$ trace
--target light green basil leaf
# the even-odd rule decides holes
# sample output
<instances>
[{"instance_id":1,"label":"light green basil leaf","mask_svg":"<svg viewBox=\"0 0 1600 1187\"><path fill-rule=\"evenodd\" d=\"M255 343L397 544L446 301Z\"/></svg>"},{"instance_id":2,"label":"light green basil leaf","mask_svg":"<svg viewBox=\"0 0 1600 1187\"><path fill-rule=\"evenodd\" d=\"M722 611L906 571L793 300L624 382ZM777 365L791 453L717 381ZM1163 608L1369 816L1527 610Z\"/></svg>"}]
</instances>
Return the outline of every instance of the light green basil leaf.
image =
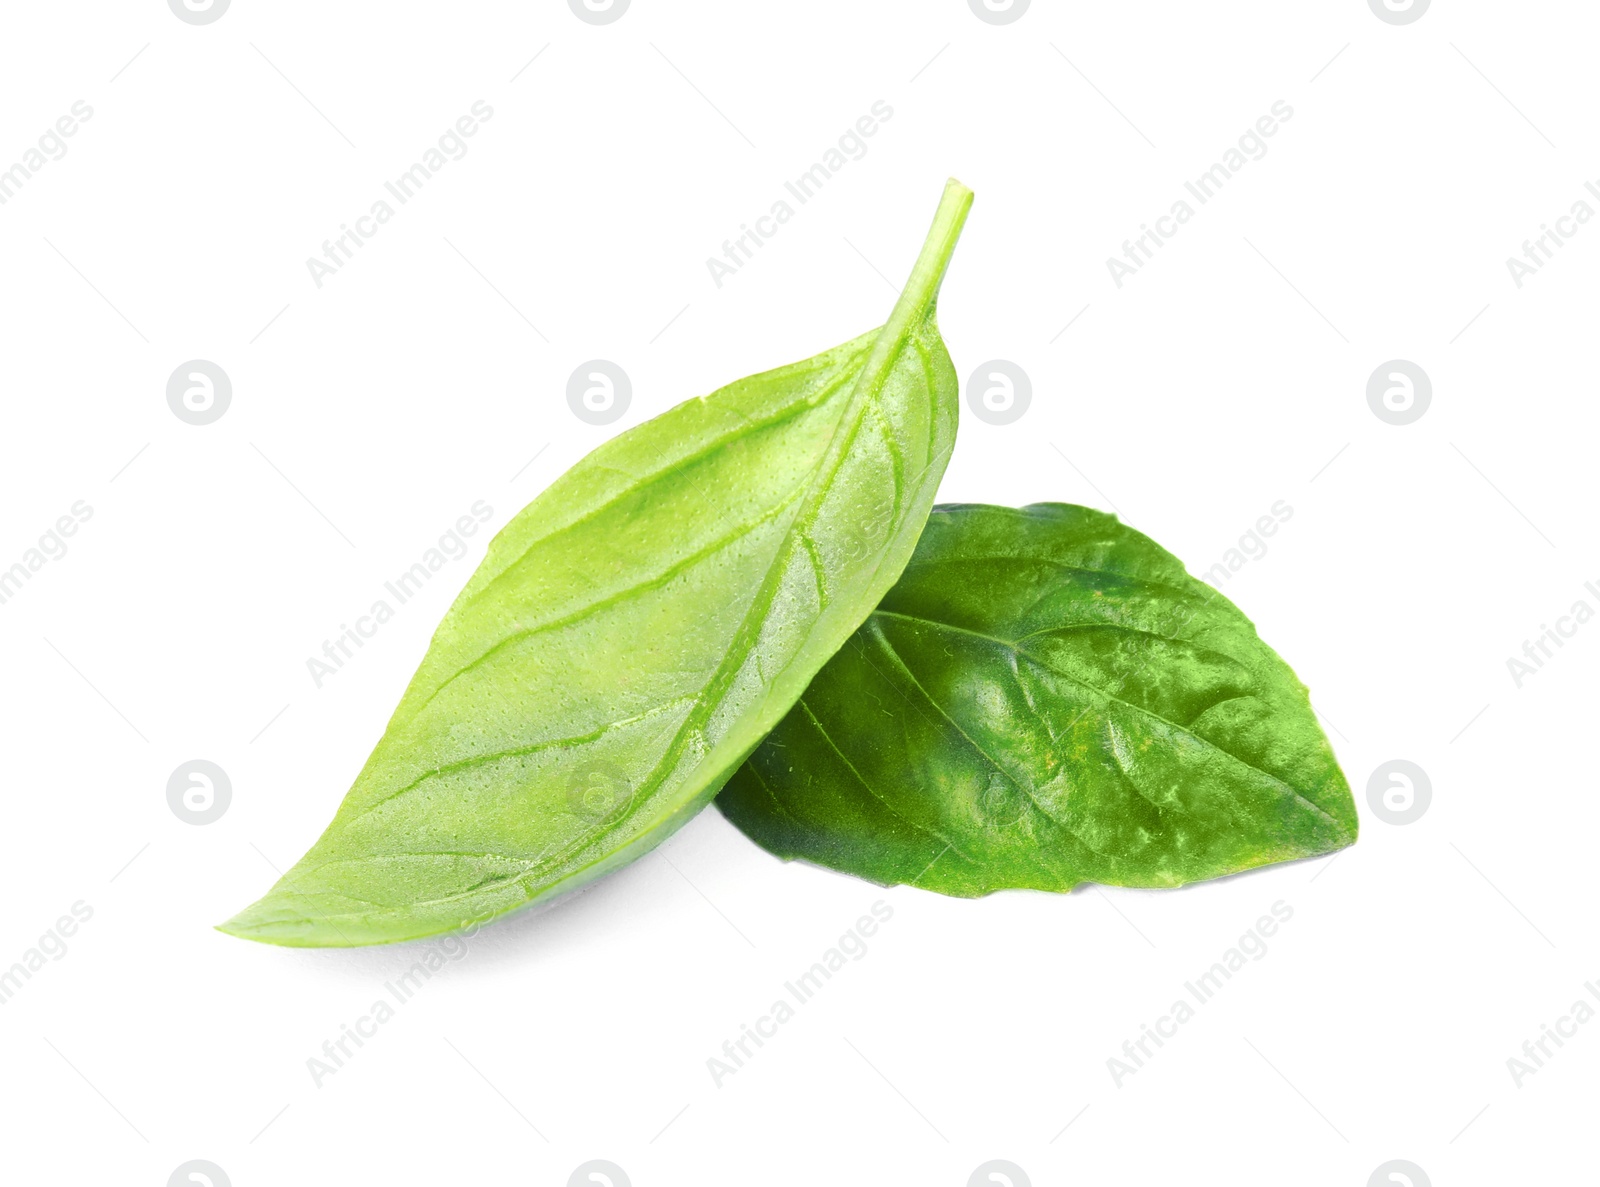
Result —
<instances>
[{"instance_id":1,"label":"light green basil leaf","mask_svg":"<svg viewBox=\"0 0 1600 1187\"><path fill-rule=\"evenodd\" d=\"M1299 681L1239 610L1154 542L1108 515L1071 505L1045 504L1019 509L962 505L935 508L912 560L884 601L719 795L718 806L747 836L784 859L800 858L885 885L910 884L952 895L977 896L1008 886L1064 891L1084 881L1127 886L1169 887L1332 851L1355 842L1358 824L1351 793Z\"/></svg>"},{"instance_id":2,"label":"light green basil leaf","mask_svg":"<svg viewBox=\"0 0 1600 1187\"><path fill-rule=\"evenodd\" d=\"M959 384L935 324L935 296L971 201L971 192L951 181L910 279L884 328L800 363L751 377L673 409L596 449L508 523L443 621L383 736L321 839L266 896L221 927L245 938L293 946L344 946L406 940L456 929L577 887L647 852L702 808L890 588L914 550L955 439Z\"/></svg>"}]
</instances>

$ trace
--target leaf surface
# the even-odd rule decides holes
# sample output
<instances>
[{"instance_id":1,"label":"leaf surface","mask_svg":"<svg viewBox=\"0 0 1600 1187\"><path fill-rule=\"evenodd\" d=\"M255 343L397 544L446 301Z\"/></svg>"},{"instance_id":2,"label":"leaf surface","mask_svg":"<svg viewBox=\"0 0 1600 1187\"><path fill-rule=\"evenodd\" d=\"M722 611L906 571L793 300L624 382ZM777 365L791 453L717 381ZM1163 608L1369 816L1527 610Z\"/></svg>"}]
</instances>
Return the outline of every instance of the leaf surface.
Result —
<instances>
[{"instance_id":1,"label":"leaf surface","mask_svg":"<svg viewBox=\"0 0 1600 1187\"><path fill-rule=\"evenodd\" d=\"M390 723L323 836L270 892L221 928L245 938L293 946L344 946L406 940L456 929L570 890L648 851L702 808L890 588L915 547L955 440L959 390L934 317L938 287L971 201L971 192L952 181L909 282L885 327L797 364L745 379L677 407L603 445L559 479L504 528L441 624Z\"/></svg>"},{"instance_id":2,"label":"leaf surface","mask_svg":"<svg viewBox=\"0 0 1600 1187\"><path fill-rule=\"evenodd\" d=\"M1251 622L1219 592L1189 576L1177 558L1109 515L1068 505L1042 504L1019 509L973 505L938 506L898 584L719 795L718 806L748 836L781 858L803 859L885 885L910 884L952 895L977 896L1008 886L1064 891L1082 882L1164 888L1336 850L1354 842L1358 825L1350 790L1295 674L1258 636Z\"/></svg>"}]
</instances>

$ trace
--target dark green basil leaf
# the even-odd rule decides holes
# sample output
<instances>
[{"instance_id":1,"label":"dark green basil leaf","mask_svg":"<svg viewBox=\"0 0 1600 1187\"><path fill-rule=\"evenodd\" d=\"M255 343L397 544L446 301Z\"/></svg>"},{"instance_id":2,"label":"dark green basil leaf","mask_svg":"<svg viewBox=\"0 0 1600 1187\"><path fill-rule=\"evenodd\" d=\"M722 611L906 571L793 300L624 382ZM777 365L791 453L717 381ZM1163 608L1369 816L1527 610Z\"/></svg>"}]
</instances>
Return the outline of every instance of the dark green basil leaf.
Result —
<instances>
[{"instance_id":1,"label":"dark green basil leaf","mask_svg":"<svg viewBox=\"0 0 1600 1187\"><path fill-rule=\"evenodd\" d=\"M963 897L1015 886L1063 892L1084 881L1127 886L1168 887L1340 849L1354 842L1358 825L1351 793L1298 679L1226 597L1188 575L1174 556L1109 515L1078 507L1045 503L1021 509L960 505L935 508L912 560L896 586L721 793L718 805L754 841L785 859L800 858L888 885L904 883Z\"/></svg>"},{"instance_id":2,"label":"dark green basil leaf","mask_svg":"<svg viewBox=\"0 0 1600 1187\"><path fill-rule=\"evenodd\" d=\"M800 363L746 379L673 409L601 446L509 522L447 615L380 741L321 839L265 897L222 926L233 935L289 946L337 946L391 942L448 931L580 886L656 846L703 807L890 588L914 550L954 442L960 391L934 318L937 291L972 197L952 181L909 282L884 328Z\"/></svg>"}]
</instances>

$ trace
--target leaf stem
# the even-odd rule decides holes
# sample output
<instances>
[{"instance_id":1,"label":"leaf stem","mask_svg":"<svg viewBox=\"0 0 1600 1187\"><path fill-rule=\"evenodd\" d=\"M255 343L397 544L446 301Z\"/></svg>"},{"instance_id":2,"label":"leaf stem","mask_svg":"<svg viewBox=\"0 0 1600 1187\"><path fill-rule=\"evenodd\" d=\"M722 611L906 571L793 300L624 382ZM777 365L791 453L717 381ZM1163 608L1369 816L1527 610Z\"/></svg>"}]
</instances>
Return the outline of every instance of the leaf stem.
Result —
<instances>
[{"instance_id":1,"label":"leaf stem","mask_svg":"<svg viewBox=\"0 0 1600 1187\"><path fill-rule=\"evenodd\" d=\"M973 191L952 177L947 183L927 238L906 285L885 329L896 330L903 319L908 321L936 300L938 290L973 201Z\"/></svg>"},{"instance_id":2,"label":"leaf stem","mask_svg":"<svg viewBox=\"0 0 1600 1187\"><path fill-rule=\"evenodd\" d=\"M913 329L936 303L939 288L973 201L973 191L952 177L947 182L931 228L909 278L878 338L858 380L854 398L875 390L883 380Z\"/></svg>"}]
</instances>

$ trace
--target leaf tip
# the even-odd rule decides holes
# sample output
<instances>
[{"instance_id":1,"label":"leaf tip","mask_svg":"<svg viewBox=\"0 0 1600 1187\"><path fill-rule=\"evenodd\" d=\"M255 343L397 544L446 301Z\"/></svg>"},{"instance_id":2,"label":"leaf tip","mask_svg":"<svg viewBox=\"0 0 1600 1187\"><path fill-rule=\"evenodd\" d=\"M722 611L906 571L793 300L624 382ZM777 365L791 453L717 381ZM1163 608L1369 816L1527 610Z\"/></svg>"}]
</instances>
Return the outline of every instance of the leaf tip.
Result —
<instances>
[{"instance_id":1,"label":"leaf tip","mask_svg":"<svg viewBox=\"0 0 1600 1187\"><path fill-rule=\"evenodd\" d=\"M275 899L275 892L270 892L220 924L214 925L215 930L234 937L258 943L283 946L295 946L300 934L294 927L285 926L296 921L286 918Z\"/></svg>"},{"instance_id":2,"label":"leaf tip","mask_svg":"<svg viewBox=\"0 0 1600 1187\"><path fill-rule=\"evenodd\" d=\"M226 920L214 926L215 931L238 938L260 942L265 942L259 929L249 918L259 904L254 904Z\"/></svg>"}]
</instances>

